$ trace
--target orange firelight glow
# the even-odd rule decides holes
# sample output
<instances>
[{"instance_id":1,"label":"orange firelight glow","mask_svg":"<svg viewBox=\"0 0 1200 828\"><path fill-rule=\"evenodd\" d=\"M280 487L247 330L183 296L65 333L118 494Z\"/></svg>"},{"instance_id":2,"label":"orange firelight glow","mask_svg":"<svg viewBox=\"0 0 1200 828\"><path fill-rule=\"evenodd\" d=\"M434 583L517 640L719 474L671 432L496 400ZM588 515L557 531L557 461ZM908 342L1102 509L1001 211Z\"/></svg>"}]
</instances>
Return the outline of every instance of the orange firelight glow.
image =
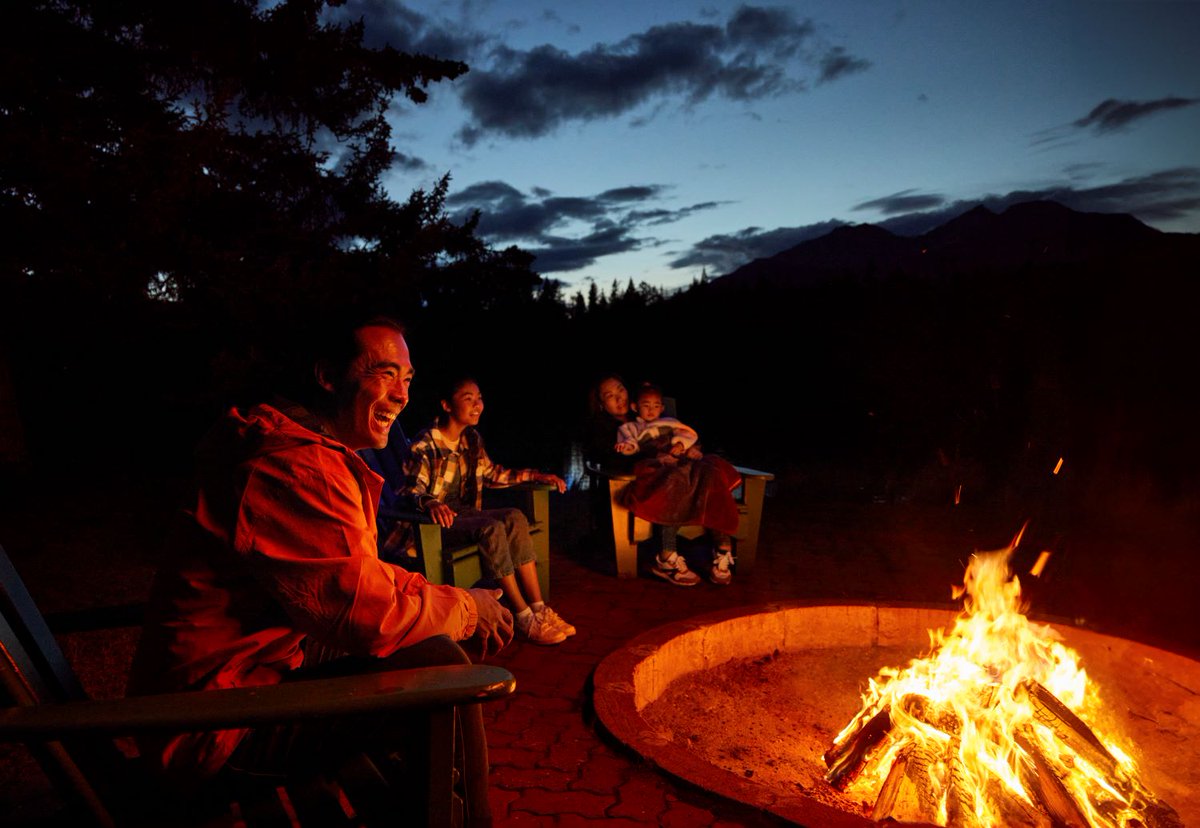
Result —
<instances>
[{"instance_id":1,"label":"orange firelight glow","mask_svg":"<svg viewBox=\"0 0 1200 828\"><path fill-rule=\"evenodd\" d=\"M1008 548L972 555L962 587L955 587L955 598L965 595L964 609L950 630L931 630L932 653L901 668L885 668L869 682L860 711L834 741L834 749L843 748L861 731L890 718L885 735L867 754L864 765L845 790L848 794L876 804L876 818L929 821L944 825L1076 824L1112 828L1146 823L1147 812L1169 817L1175 813L1141 787L1133 760L1108 736L1094 728L1100 709L1098 694L1073 650L1065 646L1052 628L1031 622L1024 613L1019 580L1010 573L1009 561L1021 535ZM1057 791L1069 814L1054 813L1055 803L1046 804ZM1048 706L1060 715L1047 716Z\"/></svg>"}]
</instances>

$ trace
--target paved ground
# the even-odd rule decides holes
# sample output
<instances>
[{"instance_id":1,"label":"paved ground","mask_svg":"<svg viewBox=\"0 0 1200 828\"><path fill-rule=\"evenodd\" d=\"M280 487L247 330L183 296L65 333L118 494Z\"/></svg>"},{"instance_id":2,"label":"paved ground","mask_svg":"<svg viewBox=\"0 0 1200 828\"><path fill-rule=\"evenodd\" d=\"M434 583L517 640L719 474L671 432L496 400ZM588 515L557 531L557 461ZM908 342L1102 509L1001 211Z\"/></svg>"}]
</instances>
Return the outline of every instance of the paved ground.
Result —
<instances>
[{"instance_id":1,"label":"paved ground","mask_svg":"<svg viewBox=\"0 0 1200 828\"><path fill-rule=\"evenodd\" d=\"M924 503L828 502L812 499L809 488L785 478L768 500L758 569L723 589L707 583L685 590L650 577L620 582L591 530L587 494L573 492L552 501L552 604L579 628L579 635L554 648L515 644L495 660L518 676L518 693L488 709L493 804L500 825L582 825L605 821L620 825L753 826L777 824L768 817L664 777L608 740L597 726L590 709L590 675L599 661L634 635L659 624L726 607L805 598L897 600L949 603L949 586L958 580L970 551L1004 546L1027 516L1019 503ZM1193 557L1200 531L1190 513L1144 502L1121 509L1110 505L1031 527L1016 560L1024 570L1042 547L1056 552L1046 576L1028 586L1036 610L1187 652L1200 651L1200 633L1192 628L1190 604L1200 591ZM10 499L0 515L4 544L45 610L64 611L141 599L148 587L163 516L177 496L176 486L143 486L117 481L90 499L64 508L32 493ZM0 746L0 825L51 825L55 801L44 780L19 748ZM135 632L64 635L65 647L94 696L120 695Z\"/></svg>"}]
</instances>

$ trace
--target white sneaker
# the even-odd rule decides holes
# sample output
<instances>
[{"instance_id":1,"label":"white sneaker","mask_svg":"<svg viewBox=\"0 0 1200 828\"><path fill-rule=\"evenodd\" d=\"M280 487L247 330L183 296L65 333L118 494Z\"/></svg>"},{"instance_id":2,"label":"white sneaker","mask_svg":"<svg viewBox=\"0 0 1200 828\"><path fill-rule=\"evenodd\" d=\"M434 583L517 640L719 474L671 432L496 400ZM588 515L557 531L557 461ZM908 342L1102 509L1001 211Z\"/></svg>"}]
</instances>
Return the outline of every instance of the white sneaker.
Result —
<instances>
[{"instance_id":1,"label":"white sneaker","mask_svg":"<svg viewBox=\"0 0 1200 828\"><path fill-rule=\"evenodd\" d=\"M683 586L692 586L700 582L700 577L689 570L685 560L677 552L673 552L666 561L656 558L655 565L651 568L652 573L676 585Z\"/></svg>"},{"instance_id":2,"label":"white sneaker","mask_svg":"<svg viewBox=\"0 0 1200 828\"><path fill-rule=\"evenodd\" d=\"M542 622L550 627L560 629L569 637L575 635L577 631L575 627L564 619L548 606L543 606L541 613L534 613L541 616Z\"/></svg>"},{"instance_id":3,"label":"white sneaker","mask_svg":"<svg viewBox=\"0 0 1200 828\"><path fill-rule=\"evenodd\" d=\"M517 633L531 642L540 645L552 645L559 644L567 638L567 634L561 629L544 622L540 615L531 611L526 617L517 616L515 623Z\"/></svg>"},{"instance_id":4,"label":"white sneaker","mask_svg":"<svg viewBox=\"0 0 1200 828\"><path fill-rule=\"evenodd\" d=\"M715 553L710 577L713 582L719 585L727 585L731 582L732 576L732 572L730 568L734 562L734 557L731 549L718 549Z\"/></svg>"}]
</instances>

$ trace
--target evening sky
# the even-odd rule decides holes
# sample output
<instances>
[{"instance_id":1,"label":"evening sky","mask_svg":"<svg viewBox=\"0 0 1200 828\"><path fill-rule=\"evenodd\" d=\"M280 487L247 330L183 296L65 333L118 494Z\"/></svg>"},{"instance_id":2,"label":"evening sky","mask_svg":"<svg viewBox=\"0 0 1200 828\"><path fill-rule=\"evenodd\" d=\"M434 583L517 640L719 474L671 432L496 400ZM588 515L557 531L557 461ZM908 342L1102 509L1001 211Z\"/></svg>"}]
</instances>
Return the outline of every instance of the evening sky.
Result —
<instances>
[{"instance_id":1,"label":"evening sky","mask_svg":"<svg viewBox=\"0 0 1200 828\"><path fill-rule=\"evenodd\" d=\"M536 254L534 269L573 288L629 280L667 287L687 284L706 270L711 277L826 232L839 223L875 222L901 233L918 233L981 202L995 209L1030 198L1052 198L1081 211L1128 212L1160 230L1200 233L1200 3L1186 2L847 0L760 5L708 0L522 2L350 0L331 14L365 21L367 42L466 61L471 70L456 81L434 85L424 106L398 100L392 112L398 161L385 183L397 199L451 174L447 207L459 219L480 210L479 233L496 246L518 245Z\"/></svg>"}]
</instances>

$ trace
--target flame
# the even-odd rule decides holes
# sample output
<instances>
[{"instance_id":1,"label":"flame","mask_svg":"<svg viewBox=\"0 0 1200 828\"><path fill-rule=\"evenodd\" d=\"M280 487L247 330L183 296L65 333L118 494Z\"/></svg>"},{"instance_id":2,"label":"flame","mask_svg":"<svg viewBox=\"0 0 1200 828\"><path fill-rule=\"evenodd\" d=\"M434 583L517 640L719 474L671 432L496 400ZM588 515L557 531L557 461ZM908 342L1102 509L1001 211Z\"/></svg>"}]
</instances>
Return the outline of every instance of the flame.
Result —
<instances>
[{"instance_id":1,"label":"flame","mask_svg":"<svg viewBox=\"0 0 1200 828\"><path fill-rule=\"evenodd\" d=\"M1010 825L1005 808L1035 809L1040 793L1032 789L1040 762L1043 775L1048 768L1064 785L1089 825L1120 828L1138 817L1137 809L1154 800L1136 781L1136 766L1128 755L1091 725L1101 710L1098 695L1074 651L1065 646L1052 628L1031 622L1024 613L1019 579L1010 573L1009 560L1021 536L1020 532L1008 548L973 554L955 597L965 596L964 608L950 631L931 630L931 653L900 668L886 668L869 681L860 711L834 741L835 750L882 712L890 718L890 727L846 792L874 802L898 760L926 799L924 820L933 817L940 824ZM1030 694L1048 690L1098 738L1104 749L1090 750L1055 732Z\"/></svg>"}]
</instances>

